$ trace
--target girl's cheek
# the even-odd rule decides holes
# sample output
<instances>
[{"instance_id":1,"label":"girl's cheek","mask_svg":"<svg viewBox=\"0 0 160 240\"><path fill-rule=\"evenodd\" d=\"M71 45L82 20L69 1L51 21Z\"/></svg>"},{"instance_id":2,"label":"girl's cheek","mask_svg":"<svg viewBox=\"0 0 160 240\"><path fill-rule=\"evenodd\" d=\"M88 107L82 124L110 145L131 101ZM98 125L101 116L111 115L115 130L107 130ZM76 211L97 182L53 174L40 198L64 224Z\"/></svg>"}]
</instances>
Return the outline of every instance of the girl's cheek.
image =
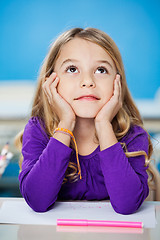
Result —
<instances>
[{"instance_id":1,"label":"girl's cheek","mask_svg":"<svg viewBox=\"0 0 160 240\"><path fill-rule=\"evenodd\" d=\"M57 91L61 96L65 96L68 90L68 86L69 86L67 83L66 79L62 78L64 77L63 76L59 77L60 80L58 86L57 87Z\"/></svg>"},{"instance_id":2,"label":"girl's cheek","mask_svg":"<svg viewBox=\"0 0 160 240\"><path fill-rule=\"evenodd\" d=\"M57 92L61 94L62 92L63 94L63 86L61 80L60 80L58 85L57 88Z\"/></svg>"},{"instance_id":3,"label":"girl's cheek","mask_svg":"<svg viewBox=\"0 0 160 240\"><path fill-rule=\"evenodd\" d=\"M113 95L114 91L114 85L111 81L110 84L106 84L103 88L102 91L103 89L103 95L105 100L103 101L108 102Z\"/></svg>"}]
</instances>

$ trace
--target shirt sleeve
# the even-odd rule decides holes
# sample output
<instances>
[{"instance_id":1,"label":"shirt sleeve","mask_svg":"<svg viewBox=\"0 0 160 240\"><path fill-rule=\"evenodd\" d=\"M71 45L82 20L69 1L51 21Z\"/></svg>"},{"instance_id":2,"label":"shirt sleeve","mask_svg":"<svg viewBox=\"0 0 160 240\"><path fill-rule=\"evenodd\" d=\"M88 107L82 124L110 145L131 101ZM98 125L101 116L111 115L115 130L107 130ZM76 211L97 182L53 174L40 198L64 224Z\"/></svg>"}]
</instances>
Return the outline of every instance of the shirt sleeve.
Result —
<instances>
[{"instance_id":1,"label":"shirt sleeve","mask_svg":"<svg viewBox=\"0 0 160 240\"><path fill-rule=\"evenodd\" d=\"M141 205L145 199L148 195L149 191L148 186L148 175L146 171L147 167L145 167L145 158L143 155L134 157L127 158L121 146L120 141L114 145L104 150L99 153L101 167L104 177L105 184L109 195L111 203L115 211L122 214L130 214L136 211ZM144 150L148 155L148 134L142 129L142 131L135 133L127 139L126 143L128 152L135 151Z\"/></svg>"},{"instance_id":2,"label":"shirt sleeve","mask_svg":"<svg viewBox=\"0 0 160 240\"><path fill-rule=\"evenodd\" d=\"M71 152L73 150L62 143L52 137L48 140L45 134L37 120L30 120L26 126L24 131L23 138L23 142L22 151L23 157L22 170L20 174L19 173L20 188L22 195L25 199L29 206L34 210L38 212L43 212L48 210L50 206L54 204L56 200L61 187L70 158Z\"/></svg>"}]
</instances>

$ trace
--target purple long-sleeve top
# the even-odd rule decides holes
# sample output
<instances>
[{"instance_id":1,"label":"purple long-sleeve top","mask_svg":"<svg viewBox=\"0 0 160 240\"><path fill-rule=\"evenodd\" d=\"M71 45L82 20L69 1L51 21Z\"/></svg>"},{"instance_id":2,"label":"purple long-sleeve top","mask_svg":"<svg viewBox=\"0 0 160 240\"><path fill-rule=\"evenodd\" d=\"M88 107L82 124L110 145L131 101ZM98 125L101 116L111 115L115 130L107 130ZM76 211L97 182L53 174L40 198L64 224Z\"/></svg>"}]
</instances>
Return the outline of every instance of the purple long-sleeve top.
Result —
<instances>
[{"instance_id":1,"label":"purple long-sleeve top","mask_svg":"<svg viewBox=\"0 0 160 240\"><path fill-rule=\"evenodd\" d=\"M62 184L65 176L69 161L76 162L76 155L74 150L57 140L53 137L49 138L42 127L38 118L33 117L29 121L24 130L22 151L23 157L22 170L19 175L20 189L23 196L30 207L37 212L44 212L50 209L54 204L56 200L100 200L109 199L115 211L122 214L130 214L136 211L141 205L147 196L149 191L148 186L148 177L145 165L145 158L142 154L141 156L127 158L121 145L120 142L126 143L128 151L136 151L143 150L148 154L148 135L140 126L132 126L126 136L122 138L119 142L104 150L100 151L100 147L90 154L86 156L79 155L80 166L81 166L82 179L75 182L69 182Z\"/></svg>"}]
</instances>

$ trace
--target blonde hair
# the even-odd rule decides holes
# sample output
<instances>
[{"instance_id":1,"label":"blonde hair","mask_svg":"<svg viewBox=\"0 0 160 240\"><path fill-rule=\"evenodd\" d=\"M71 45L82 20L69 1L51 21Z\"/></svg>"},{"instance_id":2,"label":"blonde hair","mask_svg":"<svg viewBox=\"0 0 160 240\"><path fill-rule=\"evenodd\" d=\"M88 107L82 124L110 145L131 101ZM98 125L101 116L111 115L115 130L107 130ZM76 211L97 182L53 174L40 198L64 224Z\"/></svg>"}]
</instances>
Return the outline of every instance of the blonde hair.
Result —
<instances>
[{"instance_id":1,"label":"blonde hair","mask_svg":"<svg viewBox=\"0 0 160 240\"><path fill-rule=\"evenodd\" d=\"M53 72L56 61L60 54L62 48L64 44L75 38L79 38L87 40L97 44L105 50L109 54L113 61L116 67L117 72L121 75L122 95L122 100L123 104L122 107L112 121L113 129L116 136L119 141L123 136L125 136L132 125L137 125L143 127L143 123L139 112L132 98L127 86L124 68L120 52L114 41L107 34L100 30L93 28L73 28L61 34L57 39L51 46L49 51L45 59L41 68L37 89L36 91L31 114L32 117L37 117L43 121L45 125L45 130L50 138L53 134L54 129L58 126L59 120L58 116L52 111L50 106L42 88L42 86L46 79ZM148 133L148 139L149 143L148 156L145 151L128 152L124 143L121 143L127 157L133 157L141 155L144 155L146 164L148 164L148 160L150 159L152 152L152 146L150 138ZM76 179L76 175L77 169L75 165L71 162L70 162L66 173L66 177L72 181ZM23 132L21 132L17 138L17 145L20 145L20 149L22 146L22 140Z\"/></svg>"}]
</instances>

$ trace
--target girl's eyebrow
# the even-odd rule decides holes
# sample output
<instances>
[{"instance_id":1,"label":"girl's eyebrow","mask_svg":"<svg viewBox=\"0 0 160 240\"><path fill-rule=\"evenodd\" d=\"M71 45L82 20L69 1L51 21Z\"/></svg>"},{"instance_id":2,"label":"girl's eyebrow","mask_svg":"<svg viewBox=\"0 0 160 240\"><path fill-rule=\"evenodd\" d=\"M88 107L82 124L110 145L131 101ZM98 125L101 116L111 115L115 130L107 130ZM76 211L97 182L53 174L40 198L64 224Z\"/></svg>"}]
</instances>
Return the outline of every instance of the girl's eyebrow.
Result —
<instances>
[{"instance_id":1,"label":"girl's eyebrow","mask_svg":"<svg viewBox=\"0 0 160 240\"><path fill-rule=\"evenodd\" d=\"M61 65L61 67L65 64L69 62L78 62L78 60L74 59L67 59L63 61Z\"/></svg>"},{"instance_id":2,"label":"girl's eyebrow","mask_svg":"<svg viewBox=\"0 0 160 240\"><path fill-rule=\"evenodd\" d=\"M95 61L99 63L104 63L108 65L113 69L113 66L112 65L109 61L105 60L97 60L99 61Z\"/></svg>"},{"instance_id":3,"label":"girl's eyebrow","mask_svg":"<svg viewBox=\"0 0 160 240\"><path fill-rule=\"evenodd\" d=\"M80 62L78 60L74 59L67 59L63 61L61 65L61 67L65 64L69 62ZM113 69L113 67L111 63L109 61L105 60L98 60L95 62L100 63L104 63L108 65Z\"/></svg>"}]
</instances>

